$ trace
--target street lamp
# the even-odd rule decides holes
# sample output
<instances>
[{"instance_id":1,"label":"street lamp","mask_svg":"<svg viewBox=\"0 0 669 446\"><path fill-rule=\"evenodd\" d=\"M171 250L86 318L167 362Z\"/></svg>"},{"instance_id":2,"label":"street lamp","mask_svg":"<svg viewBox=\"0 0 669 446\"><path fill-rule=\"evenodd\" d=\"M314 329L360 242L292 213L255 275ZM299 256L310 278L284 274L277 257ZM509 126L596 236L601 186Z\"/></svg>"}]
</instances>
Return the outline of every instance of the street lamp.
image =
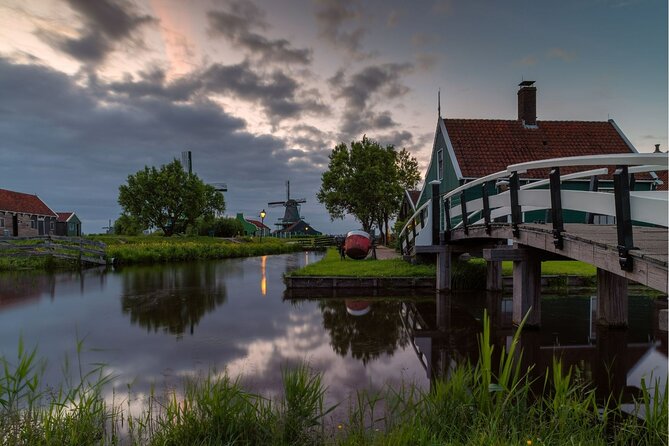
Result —
<instances>
[{"instance_id":1,"label":"street lamp","mask_svg":"<svg viewBox=\"0 0 669 446\"><path fill-rule=\"evenodd\" d=\"M260 212L261 221L261 225L260 232L261 230L260 238L260 242L262 242L262 238L264 230L264 219L266 215L266 213L264 209Z\"/></svg>"}]
</instances>

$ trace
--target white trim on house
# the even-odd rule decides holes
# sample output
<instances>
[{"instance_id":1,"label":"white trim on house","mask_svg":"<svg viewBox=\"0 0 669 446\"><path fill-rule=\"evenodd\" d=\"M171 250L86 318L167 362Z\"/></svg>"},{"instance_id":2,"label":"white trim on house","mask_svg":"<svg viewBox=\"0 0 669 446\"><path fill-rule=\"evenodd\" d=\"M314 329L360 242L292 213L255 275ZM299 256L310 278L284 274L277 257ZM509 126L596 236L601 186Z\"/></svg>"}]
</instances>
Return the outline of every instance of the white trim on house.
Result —
<instances>
[{"instance_id":1,"label":"white trim on house","mask_svg":"<svg viewBox=\"0 0 669 446\"><path fill-rule=\"evenodd\" d=\"M632 152L636 153L640 153L631 142L617 125L613 119L609 119L608 122L610 123ZM657 185L662 184L662 183L657 174L651 171L649 173L653 178Z\"/></svg>"},{"instance_id":2,"label":"white trim on house","mask_svg":"<svg viewBox=\"0 0 669 446\"><path fill-rule=\"evenodd\" d=\"M404 190L405 194L405 197L409 203L413 212L415 213L416 208L412 198L411 197L410 191L407 189ZM420 198L420 193L419 195L419 200ZM422 190L421 193L422 195Z\"/></svg>"},{"instance_id":3,"label":"white trim on house","mask_svg":"<svg viewBox=\"0 0 669 446\"><path fill-rule=\"evenodd\" d=\"M431 150L430 157L430 161L427 168L426 173L420 193L417 202L420 203L424 193L427 187L427 177L431 169L433 157L434 149L436 145L437 141L437 136L439 132L436 129L433 142L433 146ZM440 122L442 119L440 116L438 119ZM439 127L439 123L437 127L438 129Z\"/></svg>"},{"instance_id":4,"label":"white trim on house","mask_svg":"<svg viewBox=\"0 0 669 446\"><path fill-rule=\"evenodd\" d=\"M441 130L442 137L446 145L446 147L458 180L462 180L463 176L457 159L455 155L454 150L444 123L444 119L440 118L439 123Z\"/></svg>"}]
</instances>

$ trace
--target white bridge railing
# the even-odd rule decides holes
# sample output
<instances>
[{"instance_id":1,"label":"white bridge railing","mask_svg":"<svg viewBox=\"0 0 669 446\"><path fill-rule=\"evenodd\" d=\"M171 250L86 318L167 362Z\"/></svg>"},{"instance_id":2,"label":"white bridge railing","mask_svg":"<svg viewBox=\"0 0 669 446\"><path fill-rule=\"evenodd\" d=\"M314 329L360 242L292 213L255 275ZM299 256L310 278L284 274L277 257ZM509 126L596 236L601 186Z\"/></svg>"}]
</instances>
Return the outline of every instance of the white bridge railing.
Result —
<instances>
[{"instance_id":1,"label":"white bridge railing","mask_svg":"<svg viewBox=\"0 0 669 446\"><path fill-rule=\"evenodd\" d=\"M489 234L492 222L509 221L514 230L514 235L518 236L518 225L523 222L523 214L530 211L549 210L556 248L562 249L563 215L564 210L586 212L591 224L594 215L614 216L618 230L618 243L621 265L625 270L631 268L631 260L628 255L629 250L633 249L632 222L669 227L669 203L667 191L634 191L634 174L649 172L667 171L669 164L669 156L664 153L603 155L551 159L511 165L505 170L469 182L441 196L439 212L443 212L443 226L434 229L446 231L447 238L452 229L462 228L466 234L472 225L484 225ZM402 253L409 254L414 246L431 245L437 240L431 224L435 220L432 214L436 208L430 200L418 209L406 224L399 237ZM562 187L563 182L590 178L589 190L569 190ZM545 180L522 180L521 174L538 169L549 169L550 173ZM598 190L599 178L611 172L613 179L613 193ZM560 168L581 169L595 166L599 167L565 175L560 174ZM613 170L602 166L616 166ZM475 194L481 198L467 198Z\"/></svg>"}]
</instances>

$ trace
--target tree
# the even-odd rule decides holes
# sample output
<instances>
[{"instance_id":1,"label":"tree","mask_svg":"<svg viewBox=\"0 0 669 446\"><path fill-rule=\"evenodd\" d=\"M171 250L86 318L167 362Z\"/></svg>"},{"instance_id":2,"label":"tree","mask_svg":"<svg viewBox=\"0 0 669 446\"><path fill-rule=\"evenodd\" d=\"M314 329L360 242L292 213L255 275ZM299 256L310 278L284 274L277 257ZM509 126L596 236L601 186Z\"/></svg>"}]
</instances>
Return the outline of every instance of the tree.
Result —
<instances>
[{"instance_id":1,"label":"tree","mask_svg":"<svg viewBox=\"0 0 669 446\"><path fill-rule=\"evenodd\" d=\"M128 177L127 185L120 185L118 202L122 206L124 213L133 218L141 225L145 227L153 227L161 229L166 237L177 233L183 233L189 225L193 225L199 217L212 215L216 212L224 212L225 206L223 195L217 192L213 187L204 183L194 174L189 174L184 171L181 164L177 159L171 163L163 166L158 170L154 167L147 167Z\"/></svg>"},{"instance_id":2,"label":"tree","mask_svg":"<svg viewBox=\"0 0 669 446\"><path fill-rule=\"evenodd\" d=\"M121 214L118 219L114 222L113 230L114 234L119 235L125 235L129 236L141 234L144 228L142 226L136 219L126 214Z\"/></svg>"},{"instance_id":3,"label":"tree","mask_svg":"<svg viewBox=\"0 0 669 446\"><path fill-rule=\"evenodd\" d=\"M363 135L362 141L353 141L349 147L343 143L338 144L329 156L330 160L327 171L323 173L321 187L317 195L319 202L323 203L332 219L343 218L346 213L352 215L362 224L363 230L370 232L374 225L378 228L382 237L388 232L388 222L399 210L406 185L414 187L420 179L416 160L404 148L399 154L391 144L385 147Z\"/></svg>"}]
</instances>

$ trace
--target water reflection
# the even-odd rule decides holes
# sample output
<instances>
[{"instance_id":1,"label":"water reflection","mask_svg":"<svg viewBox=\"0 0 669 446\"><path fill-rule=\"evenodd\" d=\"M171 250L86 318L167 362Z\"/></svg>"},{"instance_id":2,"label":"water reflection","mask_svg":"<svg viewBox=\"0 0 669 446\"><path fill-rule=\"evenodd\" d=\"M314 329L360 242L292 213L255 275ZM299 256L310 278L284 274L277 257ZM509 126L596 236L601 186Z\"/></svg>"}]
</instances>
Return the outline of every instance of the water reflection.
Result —
<instances>
[{"instance_id":1,"label":"water reflection","mask_svg":"<svg viewBox=\"0 0 669 446\"><path fill-rule=\"evenodd\" d=\"M547 329L524 329L519 337L522 351L521 368L530 372L535 392L542 393L546 371L550 371L554 358L560 359L565 370L578 368L580 376L595 387L597 397L603 400L612 396L627 404L639 395L642 377L649 383L657 378L662 386L667 382L667 344L666 335L659 337L660 341L630 342L630 338L639 338L638 327L631 329L610 328L592 324L589 298L562 298L556 306L548 305L552 322ZM491 342L494 346L493 364L498 363L500 350L509 349L515 329L511 322L512 309L507 298L498 293L488 293L484 296L464 296L456 294L438 294L432 302L403 302L401 312L403 322L418 358L431 382L438 378L447 378L454 367L465 362L477 363L479 355L477 337L481 330L481 315L484 309L489 313L491 328ZM658 307L651 299L640 298L644 300L635 303L637 317L650 321L657 316L640 314L638 307L657 312ZM648 334L649 322L644 329Z\"/></svg>"},{"instance_id":2,"label":"water reflection","mask_svg":"<svg viewBox=\"0 0 669 446\"><path fill-rule=\"evenodd\" d=\"M408 345L408 334L403 328L399 312L402 304L400 300L376 302L372 305L369 301L348 299L320 300L319 305L323 319L323 326L330 337L330 345L338 355L345 356L349 354L354 358L360 360L365 364L383 354L392 355L397 349Z\"/></svg>"},{"instance_id":3,"label":"water reflection","mask_svg":"<svg viewBox=\"0 0 669 446\"><path fill-rule=\"evenodd\" d=\"M131 322L154 332L161 330L181 336L187 329L192 336L195 328L205 314L212 311L227 300L227 293L225 282L218 274L217 263L198 263L175 266L171 265L150 266L120 271L124 281L121 303L123 313L130 315Z\"/></svg>"},{"instance_id":4,"label":"water reflection","mask_svg":"<svg viewBox=\"0 0 669 446\"><path fill-rule=\"evenodd\" d=\"M267 287L266 268L267 256L262 256L261 259L261 294L266 297L267 291Z\"/></svg>"}]
</instances>

